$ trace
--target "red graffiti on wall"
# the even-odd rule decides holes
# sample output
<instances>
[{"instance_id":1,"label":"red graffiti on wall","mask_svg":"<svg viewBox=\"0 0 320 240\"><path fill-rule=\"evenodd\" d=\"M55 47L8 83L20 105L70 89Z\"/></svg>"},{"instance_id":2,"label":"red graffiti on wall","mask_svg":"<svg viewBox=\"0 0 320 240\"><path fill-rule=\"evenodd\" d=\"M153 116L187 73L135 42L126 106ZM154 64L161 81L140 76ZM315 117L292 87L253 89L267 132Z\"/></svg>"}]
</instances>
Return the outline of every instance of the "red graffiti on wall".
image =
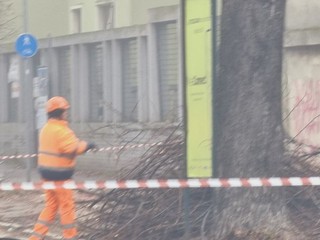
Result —
<instances>
[{"instance_id":1,"label":"red graffiti on wall","mask_svg":"<svg viewBox=\"0 0 320 240\"><path fill-rule=\"evenodd\" d=\"M318 81L308 79L303 81L297 81L294 86L295 89L294 94L294 101L290 108L294 108L293 113L293 126L294 136L296 136L296 140L298 140L307 144L320 145L320 139L316 140L317 136L320 135L320 80Z\"/></svg>"}]
</instances>

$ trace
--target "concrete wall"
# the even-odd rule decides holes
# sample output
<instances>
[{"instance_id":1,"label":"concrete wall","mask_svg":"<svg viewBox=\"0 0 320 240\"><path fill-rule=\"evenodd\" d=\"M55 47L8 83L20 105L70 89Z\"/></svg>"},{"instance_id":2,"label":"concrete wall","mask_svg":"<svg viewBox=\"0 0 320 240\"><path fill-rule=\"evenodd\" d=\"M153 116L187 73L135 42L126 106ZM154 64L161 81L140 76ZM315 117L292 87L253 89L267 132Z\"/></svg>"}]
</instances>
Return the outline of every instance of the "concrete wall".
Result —
<instances>
[{"instance_id":1,"label":"concrete wall","mask_svg":"<svg viewBox=\"0 0 320 240\"><path fill-rule=\"evenodd\" d=\"M320 17L319 13L320 7L320 1L314 0L305 1L293 0L289 0L287 6L286 28L283 67L283 93L285 126L290 136L299 142L302 142L309 145L320 146L320 104L319 100L320 90Z\"/></svg>"},{"instance_id":2,"label":"concrete wall","mask_svg":"<svg viewBox=\"0 0 320 240\"><path fill-rule=\"evenodd\" d=\"M118 0L114 1L106 0L95 1L83 0L69 0L69 9L75 6L82 6L82 14L83 20L82 22L83 32L94 31L98 30L97 5L97 3L104 2L114 2L114 27L117 28L125 27L135 25L146 24L148 21L148 9L163 6L167 6L178 5L180 0Z\"/></svg>"},{"instance_id":3,"label":"concrete wall","mask_svg":"<svg viewBox=\"0 0 320 240\"><path fill-rule=\"evenodd\" d=\"M132 18L132 24L144 24L149 21L149 17L148 10L155 8L169 6L175 5L179 5L180 0L155 0L151 1L131 0L132 2L132 12L131 10Z\"/></svg>"},{"instance_id":4,"label":"concrete wall","mask_svg":"<svg viewBox=\"0 0 320 240\"><path fill-rule=\"evenodd\" d=\"M25 140L23 132L24 132L24 126L20 124L14 123L1 123L0 126L1 137L0 140L0 154L1 156L6 155L13 155L22 153L26 153L25 150Z\"/></svg>"},{"instance_id":5,"label":"concrete wall","mask_svg":"<svg viewBox=\"0 0 320 240\"><path fill-rule=\"evenodd\" d=\"M132 0L120 0L116 2L115 7L115 27L120 27L129 26L131 25L133 20L132 11L132 7L133 5ZM146 13L143 13L141 10L140 14L142 15L146 15Z\"/></svg>"},{"instance_id":6,"label":"concrete wall","mask_svg":"<svg viewBox=\"0 0 320 240\"><path fill-rule=\"evenodd\" d=\"M82 23L82 32L95 31L99 30L98 29L97 18L97 11L96 6L94 1L78 0L71 0L69 1L68 12L70 15L71 11L71 9L77 7L81 7L82 20L81 25ZM68 33L71 33L70 29L71 25L71 20L69 15L68 23L69 28Z\"/></svg>"},{"instance_id":7,"label":"concrete wall","mask_svg":"<svg viewBox=\"0 0 320 240\"><path fill-rule=\"evenodd\" d=\"M13 20L10 20L10 26L16 33L7 39L3 39L2 42L7 41L5 42L15 41L15 40L19 34L24 32L24 3L27 2L27 31L35 35L38 39L66 35L71 33L71 18L70 14L73 7L81 7L82 11L82 31L85 32L98 31L97 3L112 2L114 3L114 27L117 28L141 24L146 24L148 19L148 9L151 8L163 6L170 6L179 4L179 0L96 0L13 0L7 0L12 2L13 4L10 9L10 14L4 17L9 19L14 18Z\"/></svg>"},{"instance_id":8,"label":"concrete wall","mask_svg":"<svg viewBox=\"0 0 320 240\"><path fill-rule=\"evenodd\" d=\"M68 31L68 25L66 24L68 20L67 1L63 0L46 1L40 0L28 0L28 16L29 20L28 24L29 31L39 38L45 38L49 36L53 37L63 35Z\"/></svg>"},{"instance_id":9,"label":"concrete wall","mask_svg":"<svg viewBox=\"0 0 320 240\"><path fill-rule=\"evenodd\" d=\"M288 116L287 120L288 128L292 137L294 137L301 142L312 145L319 145L320 135L320 120L319 116L320 112L320 103L319 99L320 93L320 46L305 46L303 47L296 47L285 50L285 57L284 62L286 71L286 75L283 82L286 89L288 89L287 95L284 95L284 99L287 110L284 118Z\"/></svg>"},{"instance_id":10,"label":"concrete wall","mask_svg":"<svg viewBox=\"0 0 320 240\"><path fill-rule=\"evenodd\" d=\"M305 1L297 0L287 0L286 24L286 27L287 31L296 30L304 30L308 29L319 28L320 18L319 12L320 10L320 2L317 0L309 0Z\"/></svg>"},{"instance_id":11,"label":"concrete wall","mask_svg":"<svg viewBox=\"0 0 320 240\"><path fill-rule=\"evenodd\" d=\"M25 24L25 20L24 3L27 2L26 8L27 28L27 32L30 32L38 38L45 38L49 36L58 36L66 34L68 31L68 25L66 24L68 21L68 4L66 0L44 1L46 0L12 0L13 4L11 7L12 15L9 17L17 17L14 21L14 25L12 27L16 32L18 34L11 36L11 41L14 41L19 34L24 32Z\"/></svg>"}]
</instances>

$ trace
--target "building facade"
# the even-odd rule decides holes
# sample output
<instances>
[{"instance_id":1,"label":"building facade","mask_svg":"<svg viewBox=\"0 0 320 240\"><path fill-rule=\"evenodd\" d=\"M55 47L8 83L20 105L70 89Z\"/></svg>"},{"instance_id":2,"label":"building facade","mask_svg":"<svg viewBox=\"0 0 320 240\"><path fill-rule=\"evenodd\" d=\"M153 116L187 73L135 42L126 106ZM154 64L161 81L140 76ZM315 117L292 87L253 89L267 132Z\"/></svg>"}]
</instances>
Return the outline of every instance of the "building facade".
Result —
<instances>
[{"instance_id":1,"label":"building facade","mask_svg":"<svg viewBox=\"0 0 320 240\"><path fill-rule=\"evenodd\" d=\"M115 1L69 1L67 6L56 4L58 20L47 21L47 27L41 27L50 13L36 11L33 7L40 1L34 0L28 0L29 20L28 26L29 32L38 37L39 49L36 55L29 59L31 80L26 82L25 76L25 60L16 54L13 41L1 44L0 61L0 155L28 152L27 141L25 132L29 130L26 124L29 120L25 110L26 106L26 84L33 84L33 79L39 76L39 69L47 69L48 79L48 97L59 95L66 97L72 105L70 117L72 126L81 137L93 139L101 146L105 146L106 142L105 136L107 132L109 144L114 145L120 139L103 126L108 125L115 129L115 125L126 126L131 129L147 129L141 142L151 141L152 131L164 126L174 126L182 121L182 83L180 71L180 10L175 1L164 1L163 7L160 1L145 1L145 5L140 2L119 0ZM35 104L34 111L35 120L37 121L39 104ZM99 134L91 135L90 129L102 129ZM62 25L61 29L49 28L51 24ZM160 140L166 135L161 135L152 138L152 141ZM108 16L108 6L115 11ZM129 141L133 136L129 134L123 141ZM136 9L140 3L143 7L143 11ZM101 160L102 156L95 156L96 161ZM42 16L36 20L36 12ZM133 7L119 7L124 5Z\"/></svg>"},{"instance_id":2,"label":"building facade","mask_svg":"<svg viewBox=\"0 0 320 240\"><path fill-rule=\"evenodd\" d=\"M29 32L40 39L78 33L98 31L144 24L148 24L150 15L149 13L150 9L175 5L179 5L180 0L58 0L54 1L50 0L3 0L2 3L7 14L2 14L3 21L16 33L9 36L4 40L7 42L14 41L18 33Z\"/></svg>"},{"instance_id":3,"label":"building facade","mask_svg":"<svg viewBox=\"0 0 320 240\"><path fill-rule=\"evenodd\" d=\"M49 96L62 95L71 102L71 121L75 129L87 136L88 128L100 128L106 125L123 124L147 129L154 124L174 125L182 121L183 113L183 82L181 78L181 37L179 0L35 0L28 0L28 31L39 38L39 51L31 60L31 72L32 78L37 76L39 67L47 67L48 73ZM283 86L284 122L290 136L300 141L313 145L318 145L320 134L320 105L317 99L319 94L320 34L319 14L320 4L318 0L301 1L297 0L287 0L285 43L284 48ZM0 155L18 152L25 152L25 103L24 60L17 55L14 49L14 40L18 34L1 40L0 57ZM6 0L14 3L11 10L18 15L11 27L18 29L16 33L23 32L24 27L23 0Z\"/></svg>"}]
</instances>

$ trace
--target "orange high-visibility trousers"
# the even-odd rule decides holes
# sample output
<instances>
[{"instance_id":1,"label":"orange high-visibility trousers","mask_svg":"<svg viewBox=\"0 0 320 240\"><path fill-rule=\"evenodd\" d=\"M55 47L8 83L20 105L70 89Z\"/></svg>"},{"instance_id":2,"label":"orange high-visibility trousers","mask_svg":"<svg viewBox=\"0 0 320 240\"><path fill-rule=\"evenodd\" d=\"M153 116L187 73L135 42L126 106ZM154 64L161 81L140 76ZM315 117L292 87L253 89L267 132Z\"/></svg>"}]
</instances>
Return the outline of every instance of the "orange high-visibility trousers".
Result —
<instances>
[{"instance_id":1,"label":"orange high-visibility trousers","mask_svg":"<svg viewBox=\"0 0 320 240\"><path fill-rule=\"evenodd\" d=\"M60 220L63 230L63 235L64 239L73 240L77 239L77 230L75 224L75 207L72 190L66 189L55 189L53 190L45 190L45 206L38 218L38 220L35 225L33 231L32 235L28 240L42 240L45 236L49 230L49 226L53 221L58 211L60 215Z\"/></svg>"}]
</instances>

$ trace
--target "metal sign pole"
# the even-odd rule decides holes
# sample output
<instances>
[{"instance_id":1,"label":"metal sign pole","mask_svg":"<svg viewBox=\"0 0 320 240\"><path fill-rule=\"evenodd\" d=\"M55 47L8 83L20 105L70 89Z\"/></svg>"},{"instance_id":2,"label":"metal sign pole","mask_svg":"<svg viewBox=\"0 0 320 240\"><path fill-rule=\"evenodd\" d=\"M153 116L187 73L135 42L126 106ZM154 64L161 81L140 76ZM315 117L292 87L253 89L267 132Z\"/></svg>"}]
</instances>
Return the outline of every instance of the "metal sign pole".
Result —
<instances>
[{"instance_id":1,"label":"metal sign pole","mask_svg":"<svg viewBox=\"0 0 320 240\"><path fill-rule=\"evenodd\" d=\"M35 145L36 139L35 133L34 118L33 97L33 85L31 81L32 80L31 75L31 69L30 62L29 58L24 60L25 70L25 85L24 83L25 89L25 100L26 108L25 106L26 115L25 113L26 119L26 142L27 152L30 153L35 153L36 149ZM29 158L27 161L27 181L31 181L31 174L34 163L33 158Z\"/></svg>"},{"instance_id":2,"label":"metal sign pole","mask_svg":"<svg viewBox=\"0 0 320 240\"><path fill-rule=\"evenodd\" d=\"M27 153L34 153L36 150L35 144L36 140L35 131L34 120L33 97L33 87L31 73L32 75L31 66L31 62L28 56L24 60L24 96L26 124L25 133ZM26 33L28 30L28 0L23 0L24 12L24 32ZM27 161L27 170L26 177L27 181L31 181L31 174L33 166L33 159L29 158ZM21 45L27 44L31 44L26 41ZM25 38L26 40L30 38Z\"/></svg>"},{"instance_id":3,"label":"metal sign pole","mask_svg":"<svg viewBox=\"0 0 320 240\"><path fill-rule=\"evenodd\" d=\"M25 104L26 104L25 111L25 120L26 124L25 135L27 150L28 153L30 149L29 143L30 144L31 139L29 135L30 120L28 112L29 108L29 102L28 85L29 80L28 77L30 73L29 65L29 61L27 57L24 60L24 85L23 83L24 88ZM27 5L27 0L23 0L24 14L23 13L24 19L24 30L25 34L28 30L28 26ZM26 179L27 181L31 181L31 163L32 159L30 158L28 159L27 160L27 166Z\"/></svg>"}]
</instances>

